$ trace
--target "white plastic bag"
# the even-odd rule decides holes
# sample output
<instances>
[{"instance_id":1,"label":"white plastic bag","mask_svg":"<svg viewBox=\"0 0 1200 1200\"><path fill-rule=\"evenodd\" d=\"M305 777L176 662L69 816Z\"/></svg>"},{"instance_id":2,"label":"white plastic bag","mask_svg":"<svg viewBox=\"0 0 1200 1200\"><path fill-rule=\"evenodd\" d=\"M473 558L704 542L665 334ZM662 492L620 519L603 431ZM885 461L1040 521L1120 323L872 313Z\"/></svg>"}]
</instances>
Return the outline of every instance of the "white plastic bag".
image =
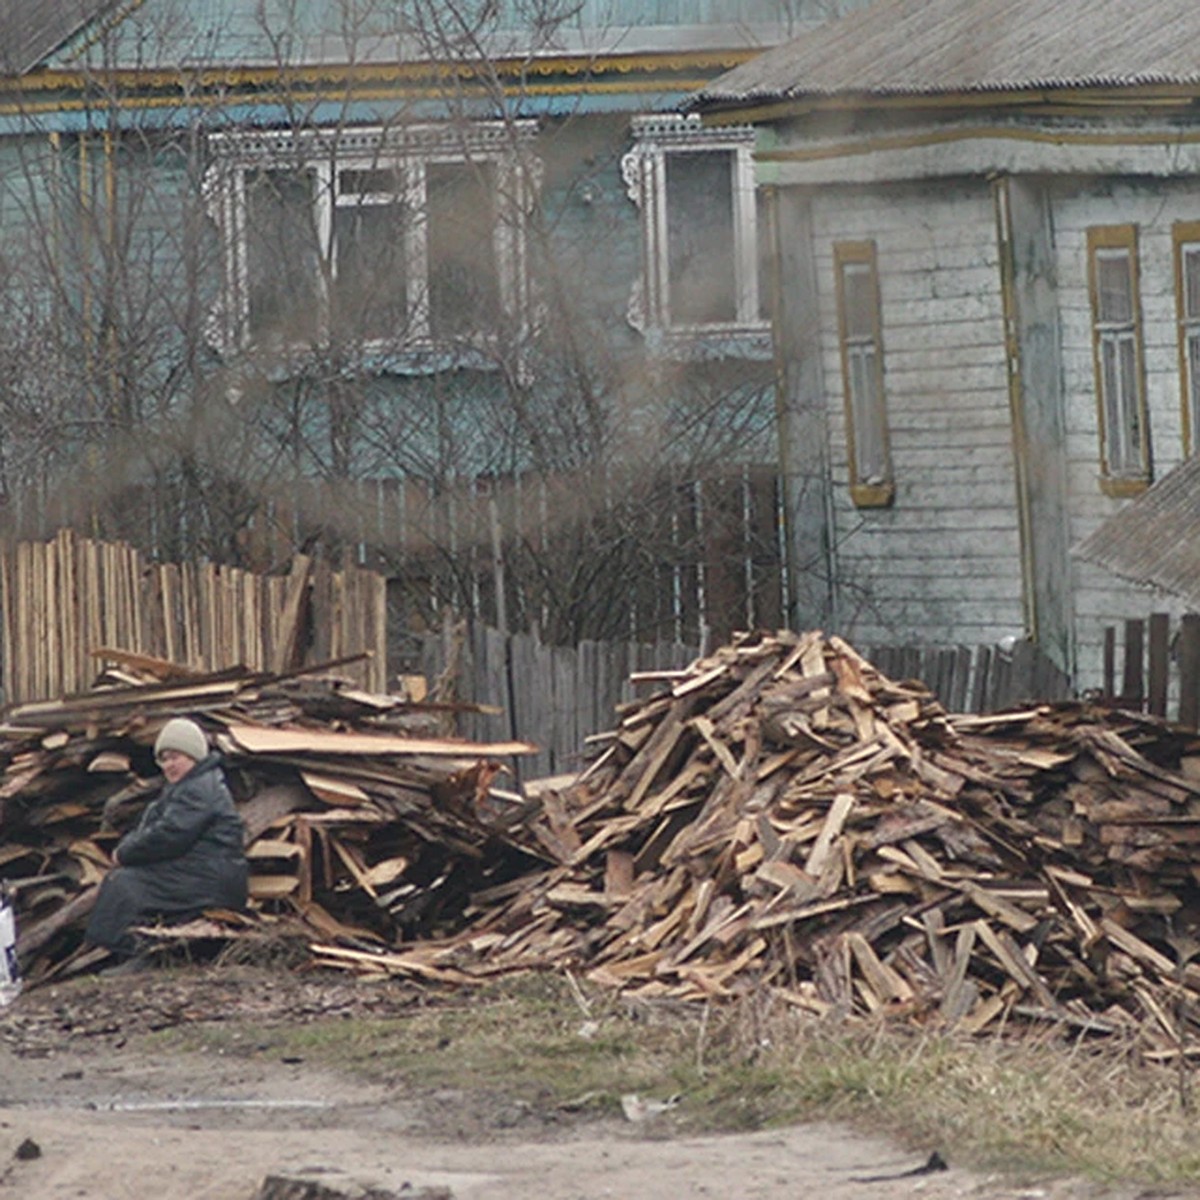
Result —
<instances>
[{"instance_id":1,"label":"white plastic bag","mask_svg":"<svg viewBox=\"0 0 1200 1200\"><path fill-rule=\"evenodd\" d=\"M11 1003L21 991L21 979L16 950L16 928L15 917L8 893L0 887L0 1008Z\"/></svg>"}]
</instances>

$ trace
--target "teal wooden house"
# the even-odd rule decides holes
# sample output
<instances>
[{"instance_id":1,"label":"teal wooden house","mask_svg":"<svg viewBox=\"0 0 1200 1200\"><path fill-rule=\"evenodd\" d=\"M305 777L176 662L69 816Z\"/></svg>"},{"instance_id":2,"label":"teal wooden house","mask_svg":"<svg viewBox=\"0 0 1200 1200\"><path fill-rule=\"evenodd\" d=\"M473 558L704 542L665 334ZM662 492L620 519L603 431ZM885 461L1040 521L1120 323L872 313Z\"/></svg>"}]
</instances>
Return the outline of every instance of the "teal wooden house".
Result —
<instances>
[{"instance_id":1,"label":"teal wooden house","mask_svg":"<svg viewBox=\"0 0 1200 1200\"><path fill-rule=\"evenodd\" d=\"M709 128L677 111L705 83L831 14L834 5L783 0L319 0L149 0L117 4L70 1L1 16L0 149L0 476L9 534L36 535L68 522L176 557L196 554L268 567L303 545L384 565L425 621L450 608L566 639L612 633L683 636L782 620L790 598L784 562L788 482L780 477L764 217L753 171L754 131L746 125Z\"/></svg>"}]
</instances>

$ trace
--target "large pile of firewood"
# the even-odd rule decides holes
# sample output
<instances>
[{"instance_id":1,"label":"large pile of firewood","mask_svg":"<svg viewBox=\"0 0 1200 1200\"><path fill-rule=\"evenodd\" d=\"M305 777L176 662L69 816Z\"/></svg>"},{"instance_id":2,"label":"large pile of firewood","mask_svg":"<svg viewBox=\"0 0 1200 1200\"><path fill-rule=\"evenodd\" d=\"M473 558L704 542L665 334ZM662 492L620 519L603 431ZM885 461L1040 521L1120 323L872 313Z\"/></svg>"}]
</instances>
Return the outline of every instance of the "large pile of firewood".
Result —
<instances>
[{"instance_id":1,"label":"large pile of firewood","mask_svg":"<svg viewBox=\"0 0 1200 1200\"><path fill-rule=\"evenodd\" d=\"M162 719L180 710L200 715L226 753L247 827L255 906L242 925L219 914L161 937L233 937L247 925L299 921L316 966L461 984L522 968L569 969L634 996L701 999L735 997L765 987L823 1017L875 1014L973 1032L1033 1021L1099 1033L1137 1032L1161 1058L1191 1052L1200 1017L1200 740L1159 720L1079 703L1046 704L983 717L948 715L921 683L889 680L836 636L750 633L683 670L639 675L652 694L619 710L615 729L592 739L593 761L577 778L533 782L520 795L495 786L499 760L527 746L461 744L428 726L444 712L310 678L239 676L118 680L85 697L13 710L0 732L6 775L0 790L0 870L17 885L22 953L36 976L78 965L79 922L116 838L155 785L148 749Z\"/></svg>"},{"instance_id":2,"label":"large pile of firewood","mask_svg":"<svg viewBox=\"0 0 1200 1200\"><path fill-rule=\"evenodd\" d=\"M771 986L803 1008L822 1015L877 1013L975 1031L1022 1019L1099 1032L1147 1031L1158 1054L1178 1053L1200 1019L1200 965L1196 965L1200 820L1200 744L1191 736L1139 716L1071 703L983 717L949 717L921 684L887 680L842 640L810 634L749 635L684 671L642 677L663 685L653 697L626 707L598 757L576 782L545 793L527 833L556 865L477 895L471 922L457 937L365 956L327 944L316 952L324 963L458 980L529 965L584 969L592 980L644 997L720 998Z\"/></svg>"}]
</instances>

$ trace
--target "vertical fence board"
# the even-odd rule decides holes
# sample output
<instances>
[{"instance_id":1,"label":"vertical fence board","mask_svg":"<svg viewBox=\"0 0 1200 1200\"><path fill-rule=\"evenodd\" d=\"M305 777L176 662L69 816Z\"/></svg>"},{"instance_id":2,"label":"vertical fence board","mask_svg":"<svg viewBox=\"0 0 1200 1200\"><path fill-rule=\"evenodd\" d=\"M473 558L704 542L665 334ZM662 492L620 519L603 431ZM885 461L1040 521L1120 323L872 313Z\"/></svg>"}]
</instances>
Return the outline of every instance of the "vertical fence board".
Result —
<instances>
[{"instance_id":1,"label":"vertical fence board","mask_svg":"<svg viewBox=\"0 0 1200 1200\"><path fill-rule=\"evenodd\" d=\"M1194 730L1200 727L1200 614L1186 614L1182 619L1180 642L1180 685L1179 720L1182 725Z\"/></svg>"},{"instance_id":2,"label":"vertical fence board","mask_svg":"<svg viewBox=\"0 0 1200 1200\"><path fill-rule=\"evenodd\" d=\"M1120 700L1123 705L1134 708L1141 708L1145 697L1144 684L1144 622L1139 619L1125 620L1124 665Z\"/></svg>"},{"instance_id":3,"label":"vertical fence board","mask_svg":"<svg viewBox=\"0 0 1200 1200\"><path fill-rule=\"evenodd\" d=\"M127 543L98 543L63 530L46 543L17 542L0 551L0 599L3 603L0 678L6 705L78 692L88 686L97 672L94 651L104 646L145 654L205 671L240 665L253 670L269 669L289 593L282 579L212 564L147 564L138 550ZM366 653L367 657L347 671L355 681L382 693L387 688L387 581L374 572L353 568L316 600L314 626L345 655Z\"/></svg>"},{"instance_id":4,"label":"vertical fence board","mask_svg":"<svg viewBox=\"0 0 1200 1200\"><path fill-rule=\"evenodd\" d=\"M1147 701L1147 708L1150 713L1162 717L1166 717L1169 686L1169 614L1157 613L1149 617L1149 671Z\"/></svg>"}]
</instances>

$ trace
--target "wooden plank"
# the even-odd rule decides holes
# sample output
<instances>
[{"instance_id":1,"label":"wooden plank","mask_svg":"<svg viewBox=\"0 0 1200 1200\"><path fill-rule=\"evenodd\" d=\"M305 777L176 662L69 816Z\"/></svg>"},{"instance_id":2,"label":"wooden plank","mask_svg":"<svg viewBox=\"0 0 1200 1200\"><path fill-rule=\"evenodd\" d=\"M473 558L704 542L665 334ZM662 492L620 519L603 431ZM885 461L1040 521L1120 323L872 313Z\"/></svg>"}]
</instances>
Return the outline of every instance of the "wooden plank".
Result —
<instances>
[{"instance_id":1,"label":"wooden plank","mask_svg":"<svg viewBox=\"0 0 1200 1200\"><path fill-rule=\"evenodd\" d=\"M1179 654L1180 666L1179 711L1179 723L1190 730L1200 729L1200 614L1188 613L1181 618Z\"/></svg>"},{"instance_id":2,"label":"wooden plank","mask_svg":"<svg viewBox=\"0 0 1200 1200\"><path fill-rule=\"evenodd\" d=\"M970 704L970 711L977 714L983 714L988 711L987 702L990 690L990 675L992 659L992 652L989 647L981 645L976 648L974 659L975 662Z\"/></svg>"},{"instance_id":3,"label":"wooden plank","mask_svg":"<svg viewBox=\"0 0 1200 1200\"><path fill-rule=\"evenodd\" d=\"M1145 700L1144 679L1144 652L1145 622L1139 619L1127 619L1124 623L1124 665L1120 701L1123 706L1140 708Z\"/></svg>"},{"instance_id":4,"label":"wooden plank","mask_svg":"<svg viewBox=\"0 0 1200 1200\"><path fill-rule=\"evenodd\" d=\"M6 704L11 704L23 698L17 695L15 675L14 647L18 642L14 623L18 605L15 589L14 568L14 553L11 547L5 547L0 555L0 628L3 636L0 645L0 676L3 682L3 699Z\"/></svg>"},{"instance_id":5,"label":"wooden plank","mask_svg":"<svg viewBox=\"0 0 1200 1200\"><path fill-rule=\"evenodd\" d=\"M1169 682L1169 658L1170 654L1169 637L1169 614L1156 612L1149 617L1149 669L1147 711L1161 717L1166 717Z\"/></svg>"},{"instance_id":6,"label":"wooden plank","mask_svg":"<svg viewBox=\"0 0 1200 1200\"><path fill-rule=\"evenodd\" d=\"M412 755L445 756L459 758L498 757L536 753L537 748L529 743L517 741L488 743L476 743L455 739L408 738L379 734L272 728L235 723L228 725L227 732L237 747L249 753L261 754L380 755Z\"/></svg>"},{"instance_id":7,"label":"wooden plank","mask_svg":"<svg viewBox=\"0 0 1200 1200\"><path fill-rule=\"evenodd\" d=\"M857 801L853 794L844 792L837 795L830 806L826 819L819 834L810 851L804 866L805 872L812 877L821 875L828 860L835 839L840 835L846 819Z\"/></svg>"}]
</instances>

